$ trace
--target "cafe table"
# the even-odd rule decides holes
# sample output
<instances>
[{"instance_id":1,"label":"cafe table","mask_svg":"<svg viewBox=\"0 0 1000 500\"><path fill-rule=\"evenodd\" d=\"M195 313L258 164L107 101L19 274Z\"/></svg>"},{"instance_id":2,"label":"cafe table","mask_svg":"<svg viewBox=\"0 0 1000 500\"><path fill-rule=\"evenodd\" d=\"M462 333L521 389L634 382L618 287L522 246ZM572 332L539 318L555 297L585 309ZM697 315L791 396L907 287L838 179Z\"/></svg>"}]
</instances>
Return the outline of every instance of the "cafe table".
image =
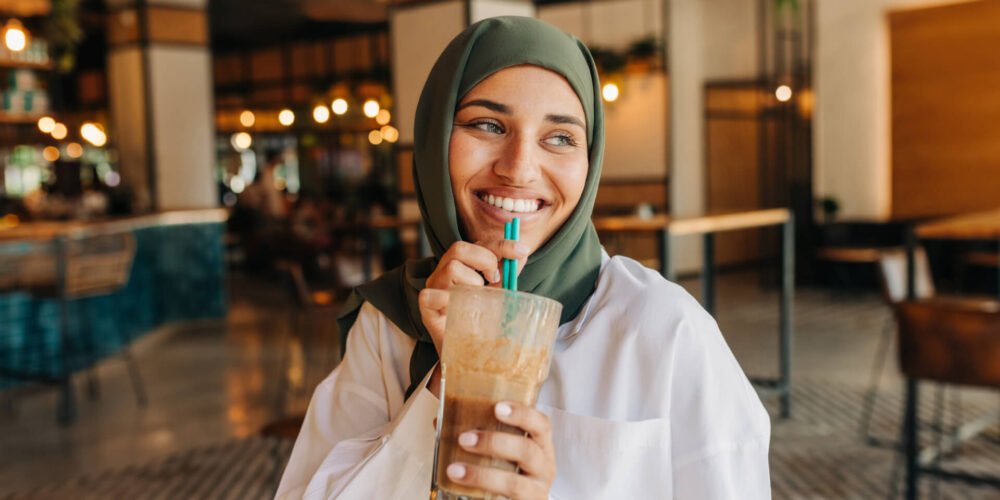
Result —
<instances>
[{"instance_id":1,"label":"cafe table","mask_svg":"<svg viewBox=\"0 0 1000 500\"><path fill-rule=\"evenodd\" d=\"M675 217L659 214L650 217L630 216L595 217L592 222L599 233L634 233L653 232L658 234L658 252L660 256L660 272L665 278L674 280L671 264L670 237L685 235L701 235L703 240L703 253L701 279L702 284L701 303L710 314L715 315L715 234L728 231L778 226L782 227L782 241L781 264L782 274L779 310L779 374L777 378L750 378L761 393L779 396L781 417L788 418L791 413L791 364L794 281L794 217L790 210L783 208L717 213L691 217Z\"/></svg>"}]
</instances>

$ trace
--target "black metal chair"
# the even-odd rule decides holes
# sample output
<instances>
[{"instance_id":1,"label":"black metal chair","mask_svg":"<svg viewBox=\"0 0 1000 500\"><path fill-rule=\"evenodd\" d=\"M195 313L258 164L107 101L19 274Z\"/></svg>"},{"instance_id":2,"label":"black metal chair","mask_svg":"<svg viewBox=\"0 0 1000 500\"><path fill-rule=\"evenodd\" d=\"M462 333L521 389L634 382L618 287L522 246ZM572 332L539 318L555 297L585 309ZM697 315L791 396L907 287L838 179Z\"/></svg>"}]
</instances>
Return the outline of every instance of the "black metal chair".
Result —
<instances>
[{"instance_id":1,"label":"black metal chair","mask_svg":"<svg viewBox=\"0 0 1000 500\"><path fill-rule=\"evenodd\" d=\"M920 449L918 417L919 381L927 381L977 387L1000 388L1000 301L963 301L930 299L919 301L906 301L896 305L895 312L899 327L899 359L901 371L907 377L903 427L903 439L906 467L905 498L918 499L919 479L923 474L946 480L958 480L970 483L985 484L1000 488L1000 475L989 476L942 469L939 464L940 456L957 444L960 438L972 436L996 423L999 415L993 414L963 425L963 430L947 444L939 439L936 448L925 450Z\"/></svg>"}]
</instances>

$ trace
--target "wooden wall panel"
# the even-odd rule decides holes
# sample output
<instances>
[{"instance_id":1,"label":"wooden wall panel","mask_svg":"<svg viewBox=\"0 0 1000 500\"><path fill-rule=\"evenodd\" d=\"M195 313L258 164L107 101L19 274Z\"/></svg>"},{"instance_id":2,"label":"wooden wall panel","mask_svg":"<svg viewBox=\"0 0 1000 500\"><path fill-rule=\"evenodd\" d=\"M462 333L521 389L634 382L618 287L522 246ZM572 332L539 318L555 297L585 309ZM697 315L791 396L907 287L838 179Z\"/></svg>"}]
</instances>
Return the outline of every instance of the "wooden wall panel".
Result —
<instances>
[{"instance_id":1,"label":"wooden wall panel","mask_svg":"<svg viewBox=\"0 0 1000 500\"><path fill-rule=\"evenodd\" d=\"M889 15L891 37L892 215L898 218L941 215L1000 207L1000 96L1000 1L986 0L925 9L894 12Z\"/></svg>"},{"instance_id":2,"label":"wooden wall panel","mask_svg":"<svg viewBox=\"0 0 1000 500\"><path fill-rule=\"evenodd\" d=\"M761 184L764 171L760 163L760 139L761 135L763 97L758 83L753 81L710 82L705 89L705 112L706 210L710 213L762 209ZM716 264L721 265L735 265L752 262L761 258L761 233L758 229L721 233L716 236Z\"/></svg>"},{"instance_id":3,"label":"wooden wall panel","mask_svg":"<svg viewBox=\"0 0 1000 500\"><path fill-rule=\"evenodd\" d=\"M251 57L251 71L253 80L259 82L271 82L280 81L283 77L284 72L283 57L281 49L264 49L253 53Z\"/></svg>"},{"instance_id":4,"label":"wooden wall panel","mask_svg":"<svg viewBox=\"0 0 1000 500\"><path fill-rule=\"evenodd\" d=\"M154 42L185 44L204 46L208 41L208 24L205 10L168 7L149 6L147 11L148 19L149 39Z\"/></svg>"}]
</instances>

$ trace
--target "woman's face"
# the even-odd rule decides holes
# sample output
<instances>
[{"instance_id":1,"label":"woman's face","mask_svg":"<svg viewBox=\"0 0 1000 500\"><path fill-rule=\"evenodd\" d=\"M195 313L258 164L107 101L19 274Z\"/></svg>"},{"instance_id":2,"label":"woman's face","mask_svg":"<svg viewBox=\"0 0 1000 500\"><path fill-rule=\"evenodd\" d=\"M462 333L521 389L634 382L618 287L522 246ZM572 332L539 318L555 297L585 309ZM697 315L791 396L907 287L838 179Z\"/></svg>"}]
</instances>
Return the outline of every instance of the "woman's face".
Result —
<instances>
[{"instance_id":1,"label":"woman's face","mask_svg":"<svg viewBox=\"0 0 1000 500\"><path fill-rule=\"evenodd\" d=\"M524 65L498 71L482 81L464 96L456 112L450 142L449 159L452 188L465 239L472 242L503 238L504 224L515 217L520 218L520 240L533 252L539 248L566 222L581 198L588 171L588 153L585 114L576 93L561 75L539 67Z\"/></svg>"}]
</instances>

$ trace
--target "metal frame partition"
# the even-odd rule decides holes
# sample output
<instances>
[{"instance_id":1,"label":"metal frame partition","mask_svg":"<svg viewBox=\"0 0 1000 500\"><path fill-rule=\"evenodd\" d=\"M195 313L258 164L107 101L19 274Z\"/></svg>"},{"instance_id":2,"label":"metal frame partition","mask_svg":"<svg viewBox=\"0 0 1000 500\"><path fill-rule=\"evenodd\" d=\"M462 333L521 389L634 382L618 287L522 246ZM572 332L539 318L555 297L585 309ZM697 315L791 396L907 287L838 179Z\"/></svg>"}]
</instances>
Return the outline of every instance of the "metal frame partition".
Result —
<instances>
[{"instance_id":1,"label":"metal frame partition","mask_svg":"<svg viewBox=\"0 0 1000 500\"><path fill-rule=\"evenodd\" d=\"M793 341L793 302L795 283L795 238L794 217L790 209L778 208L700 216L687 218L672 218L665 215L643 218L632 216L595 218L594 223L597 231L614 232L659 232L660 274L673 281L674 276L671 266L670 237L685 235L703 235L703 259L701 275L702 289L702 304L709 313L715 316L715 234L727 231L780 226L782 230L781 261L781 289L779 307L779 336L778 363L779 373L776 378L750 378L753 383L762 394L779 396L781 418L791 417L791 357Z\"/></svg>"}]
</instances>

